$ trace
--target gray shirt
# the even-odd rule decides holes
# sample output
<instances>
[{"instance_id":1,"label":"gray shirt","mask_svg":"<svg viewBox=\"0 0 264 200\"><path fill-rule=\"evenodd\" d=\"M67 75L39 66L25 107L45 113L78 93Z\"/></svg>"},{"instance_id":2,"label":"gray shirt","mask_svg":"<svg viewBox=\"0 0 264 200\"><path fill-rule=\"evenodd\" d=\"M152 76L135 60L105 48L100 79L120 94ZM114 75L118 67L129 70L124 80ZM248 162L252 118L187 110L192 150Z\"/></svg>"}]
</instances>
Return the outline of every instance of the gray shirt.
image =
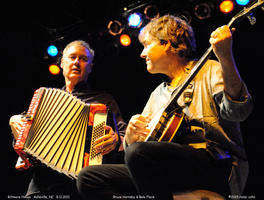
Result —
<instances>
[{"instance_id":1,"label":"gray shirt","mask_svg":"<svg viewBox=\"0 0 264 200\"><path fill-rule=\"evenodd\" d=\"M178 104L182 107L185 114L190 120L194 119L201 122L202 126L208 134L205 134L207 138L220 144L232 154L236 158L239 165L233 170L233 177L231 180L231 192L234 194L240 194L244 187L248 172L248 167L241 134L239 122L245 120L251 112L252 108L252 99L244 83L243 85L239 101L232 100L224 91L224 87L221 66L219 62L212 60L208 60L200 71L193 80L191 89L187 89L180 97L178 100ZM163 82L153 91L144 109L142 114L150 116L152 118L159 118L159 112L165 109L165 108L172 99L177 89L172 87L167 83ZM192 101L188 102L183 94L186 92L192 92ZM215 131L208 131L212 129Z\"/></svg>"}]
</instances>

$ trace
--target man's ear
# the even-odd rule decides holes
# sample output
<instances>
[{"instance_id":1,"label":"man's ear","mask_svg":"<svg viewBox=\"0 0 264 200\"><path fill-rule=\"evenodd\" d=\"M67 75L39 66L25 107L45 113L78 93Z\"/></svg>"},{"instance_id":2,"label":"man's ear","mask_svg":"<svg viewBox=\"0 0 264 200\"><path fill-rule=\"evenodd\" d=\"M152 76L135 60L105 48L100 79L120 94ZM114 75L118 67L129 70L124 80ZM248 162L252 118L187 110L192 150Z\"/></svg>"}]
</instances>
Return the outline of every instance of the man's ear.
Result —
<instances>
[{"instance_id":1,"label":"man's ear","mask_svg":"<svg viewBox=\"0 0 264 200\"><path fill-rule=\"evenodd\" d=\"M165 48L166 52L167 52L171 50L171 41L170 43L169 39L165 45Z\"/></svg>"},{"instance_id":2,"label":"man's ear","mask_svg":"<svg viewBox=\"0 0 264 200\"><path fill-rule=\"evenodd\" d=\"M162 45L164 45L166 51L170 50L171 46L171 42L168 40L161 40L160 43Z\"/></svg>"},{"instance_id":3,"label":"man's ear","mask_svg":"<svg viewBox=\"0 0 264 200\"><path fill-rule=\"evenodd\" d=\"M90 74L92 72L93 68L93 63L89 64L89 70L88 74Z\"/></svg>"},{"instance_id":4,"label":"man's ear","mask_svg":"<svg viewBox=\"0 0 264 200\"><path fill-rule=\"evenodd\" d=\"M59 62L58 63L61 69L63 69L64 61L63 62L63 57L61 57L60 59L59 57Z\"/></svg>"}]
</instances>

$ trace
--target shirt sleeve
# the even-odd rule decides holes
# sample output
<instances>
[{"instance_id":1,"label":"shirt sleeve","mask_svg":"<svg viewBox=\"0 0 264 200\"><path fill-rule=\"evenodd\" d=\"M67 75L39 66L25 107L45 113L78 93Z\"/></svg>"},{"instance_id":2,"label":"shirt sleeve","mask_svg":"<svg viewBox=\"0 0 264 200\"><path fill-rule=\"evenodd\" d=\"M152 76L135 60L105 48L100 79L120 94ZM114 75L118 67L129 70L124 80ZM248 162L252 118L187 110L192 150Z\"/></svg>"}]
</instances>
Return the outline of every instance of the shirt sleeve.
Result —
<instances>
[{"instance_id":1,"label":"shirt sleeve","mask_svg":"<svg viewBox=\"0 0 264 200\"><path fill-rule=\"evenodd\" d=\"M242 93L239 101L235 100L233 100L223 91L219 93L214 96L215 101L219 106L220 110L220 114L222 118L230 121L245 121L253 109L252 97L250 95L247 91L245 84L243 84L243 88L241 93Z\"/></svg>"},{"instance_id":2,"label":"shirt sleeve","mask_svg":"<svg viewBox=\"0 0 264 200\"><path fill-rule=\"evenodd\" d=\"M215 103L218 105L220 115L223 119L231 121L243 121L248 117L251 112L253 108L252 98L248 91L244 81L241 91L239 100L232 100L224 91L224 85L220 63L216 61L211 61L211 71L210 69L211 75L210 73L211 81L211 88L212 94L214 98Z\"/></svg>"},{"instance_id":3,"label":"shirt sleeve","mask_svg":"<svg viewBox=\"0 0 264 200\"><path fill-rule=\"evenodd\" d=\"M116 120L117 127L119 132L120 136L124 136L125 134L126 127L127 125L124 121L121 114L119 107L117 103L113 97L112 95L108 94L108 97L106 98L108 101L107 105L112 112L114 113Z\"/></svg>"}]
</instances>

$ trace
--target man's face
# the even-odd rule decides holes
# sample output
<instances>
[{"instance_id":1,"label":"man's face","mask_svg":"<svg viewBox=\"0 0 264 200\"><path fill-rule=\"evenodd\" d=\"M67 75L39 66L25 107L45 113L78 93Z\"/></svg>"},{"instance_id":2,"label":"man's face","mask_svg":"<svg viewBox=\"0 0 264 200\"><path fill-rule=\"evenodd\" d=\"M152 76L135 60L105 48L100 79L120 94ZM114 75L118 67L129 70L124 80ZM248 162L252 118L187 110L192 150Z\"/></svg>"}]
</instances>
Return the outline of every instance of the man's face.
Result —
<instances>
[{"instance_id":1,"label":"man's face","mask_svg":"<svg viewBox=\"0 0 264 200\"><path fill-rule=\"evenodd\" d=\"M144 38L143 44L144 48L140 56L146 60L147 68L148 72L153 73L164 73L164 70L167 70L166 60L167 60L166 46L162 44L157 40L153 40L151 36L147 33Z\"/></svg>"},{"instance_id":2,"label":"man's face","mask_svg":"<svg viewBox=\"0 0 264 200\"><path fill-rule=\"evenodd\" d=\"M92 66L88 59L90 54L88 50L84 47L80 45L74 45L68 48L64 54L61 61L61 67L63 70L63 74L65 78L69 81L73 81L77 83L82 81L86 81L88 77L88 75L91 71L91 66Z\"/></svg>"}]
</instances>

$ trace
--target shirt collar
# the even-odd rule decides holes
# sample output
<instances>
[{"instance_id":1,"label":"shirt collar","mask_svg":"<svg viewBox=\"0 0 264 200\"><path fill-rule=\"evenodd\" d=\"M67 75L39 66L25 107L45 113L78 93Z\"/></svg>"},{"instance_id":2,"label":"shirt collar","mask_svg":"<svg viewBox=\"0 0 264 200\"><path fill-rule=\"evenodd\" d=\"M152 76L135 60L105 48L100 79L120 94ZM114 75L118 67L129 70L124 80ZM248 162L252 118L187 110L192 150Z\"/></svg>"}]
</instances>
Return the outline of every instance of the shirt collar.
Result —
<instances>
[{"instance_id":1,"label":"shirt collar","mask_svg":"<svg viewBox=\"0 0 264 200\"><path fill-rule=\"evenodd\" d=\"M73 93L78 92L84 90L88 91L86 90L91 90L91 87L89 83L87 82L81 81L83 82L79 82L74 88L72 92ZM62 87L62 90L66 90L66 85Z\"/></svg>"}]
</instances>

